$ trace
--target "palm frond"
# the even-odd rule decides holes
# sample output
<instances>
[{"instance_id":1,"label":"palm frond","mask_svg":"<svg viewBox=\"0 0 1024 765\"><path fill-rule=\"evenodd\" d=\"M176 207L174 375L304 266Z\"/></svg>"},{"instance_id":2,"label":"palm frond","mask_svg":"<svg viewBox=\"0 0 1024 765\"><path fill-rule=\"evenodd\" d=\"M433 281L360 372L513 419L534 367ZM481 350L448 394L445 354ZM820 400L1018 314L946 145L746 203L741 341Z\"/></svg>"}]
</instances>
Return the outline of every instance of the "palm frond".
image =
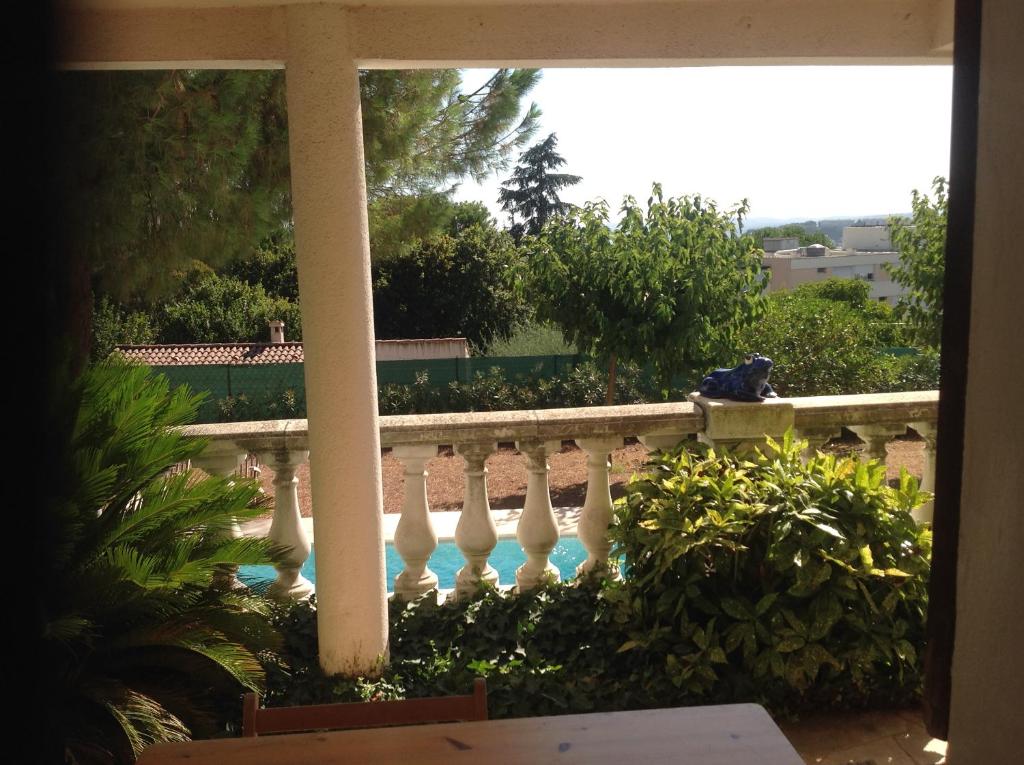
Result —
<instances>
[{"instance_id":1,"label":"palm frond","mask_svg":"<svg viewBox=\"0 0 1024 765\"><path fill-rule=\"evenodd\" d=\"M263 687L263 670L257 655L278 645L269 601L254 593L213 588L214 575L228 565L278 563L286 552L265 540L232 537L235 523L263 515L267 503L255 481L187 473L168 476L169 467L199 454L206 444L173 428L191 421L200 399L183 389L171 390L165 378L138 367L107 363L90 368L72 393L79 398L69 482L73 489L59 509L52 530L55 568L47 579L45 626L40 636L51 687L59 689L54 707L67 751L82 762L130 762L148 743L188 739L191 729L214 734L237 715L237 696L243 689Z\"/></svg>"}]
</instances>

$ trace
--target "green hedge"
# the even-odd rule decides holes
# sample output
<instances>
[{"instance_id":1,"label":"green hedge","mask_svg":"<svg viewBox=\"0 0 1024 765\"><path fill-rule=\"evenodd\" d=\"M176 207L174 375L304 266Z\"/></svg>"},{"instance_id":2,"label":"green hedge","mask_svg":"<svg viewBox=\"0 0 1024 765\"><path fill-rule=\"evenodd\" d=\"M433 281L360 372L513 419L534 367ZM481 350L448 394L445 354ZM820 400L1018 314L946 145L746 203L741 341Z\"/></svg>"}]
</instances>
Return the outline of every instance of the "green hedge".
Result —
<instances>
[{"instance_id":1,"label":"green hedge","mask_svg":"<svg viewBox=\"0 0 1024 765\"><path fill-rule=\"evenodd\" d=\"M906 474L897 489L886 485L884 464L820 455L802 464L799 444L788 439L749 461L701 448L654 455L648 472L629 483L627 496L617 503L613 553L626 561L622 580L592 576L519 594L485 590L467 603L437 605L433 592L412 603L391 602L390 663L379 680L324 677L317 662L315 603L296 605L281 613L279 623L287 639L283 654L268 659L268 704L280 705L373 698L414 697L468 692L474 675L488 678L490 712L495 718L710 703L758 702L779 713L813 709L904 704L920 696L931 531L917 527L909 511L927 498Z\"/></svg>"}]
</instances>

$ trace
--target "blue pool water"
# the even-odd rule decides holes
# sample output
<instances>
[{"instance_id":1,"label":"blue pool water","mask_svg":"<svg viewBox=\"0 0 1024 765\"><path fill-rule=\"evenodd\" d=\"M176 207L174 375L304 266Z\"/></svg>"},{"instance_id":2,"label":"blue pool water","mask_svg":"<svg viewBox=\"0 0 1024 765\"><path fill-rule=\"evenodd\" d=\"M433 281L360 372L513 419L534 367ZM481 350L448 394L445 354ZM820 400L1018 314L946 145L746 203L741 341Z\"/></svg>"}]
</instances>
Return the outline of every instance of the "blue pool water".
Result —
<instances>
[{"instance_id":1,"label":"blue pool water","mask_svg":"<svg viewBox=\"0 0 1024 765\"><path fill-rule=\"evenodd\" d=\"M440 589L454 589L455 574L465 565L465 560L453 541L440 542L427 564L438 575ZM489 559L489 563L499 572L499 584L510 585L515 583L515 570L525 562L526 558L516 539L500 539ZM549 558L560 571L563 580L575 575L576 567L586 559L586 550L577 537L562 537ZM243 582L254 584L262 581L272 581L277 574L271 566L241 566L238 575ZM386 547L387 584L389 591L393 588L395 578L403 568L403 562L392 544L388 543ZM301 573L315 584L315 546Z\"/></svg>"}]
</instances>

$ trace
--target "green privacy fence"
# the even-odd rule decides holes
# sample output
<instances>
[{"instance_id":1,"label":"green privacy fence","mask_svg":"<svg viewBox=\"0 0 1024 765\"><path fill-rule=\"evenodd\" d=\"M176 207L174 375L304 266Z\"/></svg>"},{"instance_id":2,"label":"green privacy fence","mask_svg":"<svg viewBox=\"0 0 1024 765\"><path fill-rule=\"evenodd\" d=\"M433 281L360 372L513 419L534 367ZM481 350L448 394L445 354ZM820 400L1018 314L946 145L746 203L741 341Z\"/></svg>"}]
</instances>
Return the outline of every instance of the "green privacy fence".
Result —
<instances>
[{"instance_id":1,"label":"green privacy fence","mask_svg":"<svg viewBox=\"0 0 1024 765\"><path fill-rule=\"evenodd\" d=\"M496 367L502 371L506 379L529 376L540 377L552 377L566 372L578 366L586 357L579 355L547 355L543 356L497 357L465 357L459 358L392 361L378 361L376 365L378 385L415 383L417 376L426 373L433 384L442 386L454 381L461 382L470 382L478 372L485 373Z\"/></svg>"},{"instance_id":2,"label":"green privacy fence","mask_svg":"<svg viewBox=\"0 0 1024 765\"><path fill-rule=\"evenodd\" d=\"M302 363L283 364L237 365L162 366L155 369L167 377L172 386L187 385L195 392L208 392L208 398L200 408L198 422L214 422L218 420L218 402L231 397L243 396L254 400L276 395L291 389L304 401L304 368ZM484 373L497 366L508 380L524 377L548 378L566 373L587 359L581 355L548 355L512 357L474 357L393 361L377 361L376 366L378 384L410 384L425 373L433 386L442 387L453 381L470 382L477 373Z\"/></svg>"}]
</instances>

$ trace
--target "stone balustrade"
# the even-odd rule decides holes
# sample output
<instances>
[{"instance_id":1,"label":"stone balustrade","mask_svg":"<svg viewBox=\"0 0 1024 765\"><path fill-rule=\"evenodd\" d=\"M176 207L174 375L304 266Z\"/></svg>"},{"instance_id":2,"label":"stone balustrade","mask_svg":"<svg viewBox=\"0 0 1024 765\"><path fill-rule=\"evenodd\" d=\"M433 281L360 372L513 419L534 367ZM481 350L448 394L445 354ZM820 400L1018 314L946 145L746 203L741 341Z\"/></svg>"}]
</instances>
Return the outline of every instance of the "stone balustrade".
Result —
<instances>
[{"instance_id":1,"label":"stone balustrade","mask_svg":"<svg viewBox=\"0 0 1024 765\"><path fill-rule=\"evenodd\" d=\"M502 443L512 443L526 456L527 492L515 535L527 558L515 574L515 586L526 590L559 573L549 560L560 536L548 489L549 456L567 441L575 442L587 455L587 492L576 532L588 555L576 573L584 573L608 567L610 548L607 530L612 517L608 455L632 436L649 449L667 449L692 436L717 447L743 451L763 444L767 436L778 438L789 428L808 443L810 453L847 428L865 442L865 456L885 460L887 442L911 428L925 439L924 490L934 487L935 424L938 406L938 391L919 392L777 399L752 404L708 399L693 393L688 402L570 409L390 416L380 418L381 447L390 449L404 467L404 500L393 543L406 566L393 582L396 597L409 599L439 586L437 576L427 564L437 544L427 497L427 461L436 455L439 446L451 446L464 462L465 485L464 502L454 539L466 562L457 575L453 597L465 597L482 584L507 585L487 560L499 540L488 502L486 458ZM307 424L304 419L188 426L187 433L210 439L210 445L196 465L221 473L234 469L246 453L256 453L275 470L276 504L268 537L293 551L281 565L271 592L280 597L305 598L314 588L299 572L311 549L300 519L294 469L308 458ZM931 503L914 511L918 521L931 521Z\"/></svg>"}]
</instances>

